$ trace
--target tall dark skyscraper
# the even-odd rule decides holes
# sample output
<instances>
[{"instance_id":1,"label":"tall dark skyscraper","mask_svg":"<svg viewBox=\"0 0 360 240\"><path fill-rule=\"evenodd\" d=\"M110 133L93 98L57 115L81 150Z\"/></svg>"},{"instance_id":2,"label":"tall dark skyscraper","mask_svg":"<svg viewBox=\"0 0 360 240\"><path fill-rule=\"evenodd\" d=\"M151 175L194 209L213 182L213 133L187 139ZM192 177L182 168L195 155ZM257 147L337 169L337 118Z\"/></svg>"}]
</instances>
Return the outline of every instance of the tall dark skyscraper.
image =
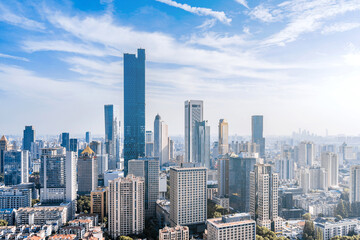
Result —
<instances>
[{"instance_id":1,"label":"tall dark skyscraper","mask_svg":"<svg viewBox=\"0 0 360 240\"><path fill-rule=\"evenodd\" d=\"M70 140L69 133L65 133L65 132L61 134L61 146L66 148L66 151L70 151Z\"/></svg>"},{"instance_id":2,"label":"tall dark skyscraper","mask_svg":"<svg viewBox=\"0 0 360 240\"><path fill-rule=\"evenodd\" d=\"M74 138L72 138L69 140L70 144L70 151L72 151L78 153L78 139Z\"/></svg>"},{"instance_id":3,"label":"tall dark skyscraper","mask_svg":"<svg viewBox=\"0 0 360 240\"><path fill-rule=\"evenodd\" d=\"M135 159L145 156L145 49L138 49L136 58L136 54L124 54L124 174L126 175L128 171L128 160Z\"/></svg>"},{"instance_id":4,"label":"tall dark skyscraper","mask_svg":"<svg viewBox=\"0 0 360 240\"><path fill-rule=\"evenodd\" d=\"M87 133L86 131L85 138L86 143L90 144L91 140L92 142L91 137L91 133L89 130Z\"/></svg>"},{"instance_id":5,"label":"tall dark skyscraper","mask_svg":"<svg viewBox=\"0 0 360 240\"><path fill-rule=\"evenodd\" d=\"M260 148L260 157L264 158L265 156L265 139L263 136L263 116L261 115L254 115L256 116L252 116L252 142L258 144Z\"/></svg>"},{"instance_id":6,"label":"tall dark skyscraper","mask_svg":"<svg viewBox=\"0 0 360 240\"><path fill-rule=\"evenodd\" d=\"M34 130L33 126L25 126L25 130L23 132L23 150L27 150L30 151L31 149L31 143L34 142L35 142L35 128Z\"/></svg>"}]
</instances>

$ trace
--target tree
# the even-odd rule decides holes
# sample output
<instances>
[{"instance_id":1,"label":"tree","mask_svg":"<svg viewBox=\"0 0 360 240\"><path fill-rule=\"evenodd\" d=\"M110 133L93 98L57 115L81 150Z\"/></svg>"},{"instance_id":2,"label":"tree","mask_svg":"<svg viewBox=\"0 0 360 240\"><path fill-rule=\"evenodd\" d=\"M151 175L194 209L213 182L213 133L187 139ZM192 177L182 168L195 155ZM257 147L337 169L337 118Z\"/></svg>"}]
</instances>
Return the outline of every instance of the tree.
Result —
<instances>
[{"instance_id":1,"label":"tree","mask_svg":"<svg viewBox=\"0 0 360 240\"><path fill-rule=\"evenodd\" d=\"M121 236L117 239L120 240L133 240L133 238L126 236Z\"/></svg>"},{"instance_id":2,"label":"tree","mask_svg":"<svg viewBox=\"0 0 360 240\"><path fill-rule=\"evenodd\" d=\"M77 213L81 213L82 212L86 213L90 212L91 208L91 201L90 196L89 196L81 195L83 196L78 196L77 203Z\"/></svg>"},{"instance_id":3,"label":"tree","mask_svg":"<svg viewBox=\"0 0 360 240\"><path fill-rule=\"evenodd\" d=\"M348 212L346 207L345 206L344 200L340 200L335 210L335 215L339 215L343 218L349 217L348 216Z\"/></svg>"},{"instance_id":4,"label":"tree","mask_svg":"<svg viewBox=\"0 0 360 240\"><path fill-rule=\"evenodd\" d=\"M311 221L306 221L305 224L303 231L303 239L306 240L314 240L315 238L315 234L314 223Z\"/></svg>"},{"instance_id":5,"label":"tree","mask_svg":"<svg viewBox=\"0 0 360 240\"><path fill-rule=\"evenodd\" d=\"M304 219L308 221L312 220L311 219L311 214L310 213L306 213L302 216L303 218Z\"/></svg>"},{"instance_id":6,"label":"tree","mask_svg":"<svg viewBox=\"0 0 360 240\"><path fill-rule=\"evenodd\" d=\"M8 224L9 223L5 220L1 219L0 222L0 226L7 226Z\"/></svg>"},{"instance_id":7,"label":"tree","mask_svg":"<svg viewBox=\"0 0 360 240\"><path fill-rule=\"evenodd\" d=\"M40 200L38 199L32 199L31 206L32 204L32 207L36 204L40 202Z\"/></svg>"}]
</instances>

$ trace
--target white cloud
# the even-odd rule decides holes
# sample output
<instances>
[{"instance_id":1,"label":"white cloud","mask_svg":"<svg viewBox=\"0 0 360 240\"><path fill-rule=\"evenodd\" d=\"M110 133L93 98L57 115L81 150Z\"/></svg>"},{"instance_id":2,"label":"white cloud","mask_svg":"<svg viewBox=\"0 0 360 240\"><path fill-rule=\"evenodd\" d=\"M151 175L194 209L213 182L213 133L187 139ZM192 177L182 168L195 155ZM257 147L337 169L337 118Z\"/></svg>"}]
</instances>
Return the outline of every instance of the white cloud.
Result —
<instances>
[{"instance_id":1,"label":"white cloud","mask_svg":"<svg viewBox=\"0 0 360 240\"><path fill-rule=\"evenodd\" d=\"M283 16L287 19L287 24L283 29L267 38L263 43L266 45L282 45L295 41L301 35L319 30L323 26L325 21L341 14L352 11L360 10L360 0L319 0L315 1L309 0L291 0L278 5L276 10L281 11Z\"/></svg>"},{"instance_id":2,"label":"white cloud","mask_svg":"<svg viewBox=\"0 0 360 240\"><path fill-rule=\"evenodd\" d=\"M35 30L42 30L46 29L44 24L30 19L20 15L14 13L0 3L0 21L6 22L13 25L26 29Z\"/></svg>"},{"instance_id":3,"label":"white cloud","mask_svg":"<svg viewBox=\"0 0 360 240\"><path fill-rule=\"evenodd\" d=\"M248 4L246 0L234 0L245 7L249 9L249 8Z\"/></svg>"},{"instance_id":4,"label":"white cloud","mask_svg":"<svg viewBox=\"0 0 360 240\"><path fill-rule=\"evenodd\" d=\"M232 20L232 19L227 17L223 11L215 11L209 8L195 7L193 7L187 4L183 4L170 0L157 0L155 1L161 2L170 6L176 7L195 14L201 16L210 16L225 24L230 24Z\"/></svg>"},{"instance_id":5,"label":"white cloud","mask_svg":"<svg viewBox=\"0 0 360 240\"><path fill-rule=\"evenodd\" d=\"M358 22L340 22L342 23L337 23L327 26L325 26L321 32L323 34L329 34L339 32L343 32L355 29L360 27L360 23Z\"/></svg>"},{"instance_id":6,"label":"white cloud","mask_svg":"<svg viewBox=\"0 0 360 240\"><path fill-rule=\"evenodd\" d=\"M249 16L254 19L258 19L263 22L274 22L279 21L282 17L279 10L274 10L265 6L261 4L261 5L256 6L254 9L249 12Z\"/></svg>"},{"instance_id":7,"label":"white cloud","mask_svg":"<svg viewBox=\"0 0 360 240\"><path fill-rule=\"evenodd\" d=\"M0 58L6 58L18 60L25 61L29 62L27 61L30 61L26 58L15 56L4 54L0 53Z\"/></svg>"}]
</instances>

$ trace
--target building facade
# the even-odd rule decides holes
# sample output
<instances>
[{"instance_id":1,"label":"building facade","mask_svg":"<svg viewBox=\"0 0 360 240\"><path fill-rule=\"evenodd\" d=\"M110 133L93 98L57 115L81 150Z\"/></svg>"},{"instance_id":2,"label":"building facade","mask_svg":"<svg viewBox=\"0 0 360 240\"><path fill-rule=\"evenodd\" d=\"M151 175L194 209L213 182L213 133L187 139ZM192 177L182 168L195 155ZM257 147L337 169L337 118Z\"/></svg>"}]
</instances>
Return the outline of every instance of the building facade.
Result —
<instances>
[{"instance_id":1,"label":"building facade","mask_svg":"<svg viewBox=\"0 0 360 240\"><path fill-rule=\"evenodd\" d=\"M117 169L117 165L120 164L121 152L122 151L121 146L121 132L120 111L119 106L115 105L104 105L105 125L105 153L108 154L108 169L112 170Z\"/></svg>"},{"instance_id":2,"label":"building facade","mask_svg":"<svg viewBox=\"0 0 360 240\"><path fill-rule=\"evenodd\" d=\"M97 158L94 151L88 146L81 152L81 153L78 160L78 192L80 195L89 194L93 190L97 188L98 184L98 167Z\"/></svg>"},{"instance_id":3,"label":"building facade","mask_svg":"<svg viewBox=\"0 0 360 240\"><path fill-rule=\"evenodd\" d=\"M360 165L355 165L357 166L351 166L350 171L350 201L351 203L356 202L360 202Z\"/></svg>"},{"instance_id":4,"label":"building facade","mask_svg":"<svg viewBox=\"0 0 360 240\"><path fill-rule=\"evenodd\" d=\"M137 56L134 54L124 54L124 139L124 172L126 177L128 170L128 161L134 159L145 156L145 49L137 49Z\"/></svg>"},{"instance_id":5,"label":"building facade","mask_svg":"<svg viewBox=\"0 0 360 240\"><path fill-rule=\"evenodd\" d=\"M265 139L263 136L263 116L261 115L254 115L256 116L252 116L252 143L255 143L259 145L260 147L260 151L259 153L261 158L264 158L265 156Z\"/></svg>"},{"instance_id":6,"label":"building facade","mask_svg":"<svg viewBox=\"0 0 360 240\"><path fill-rule=\"evenodd\" d=\"M29 179L29 151L25 150L13 150L9 151L5 151L4 154L4 182L6 186L10 186L19 184L24 183L28 183Z\"/></svg>"},{"instance_id":7,"label":"building facade","mask_svg":"<svg viewBox=\"0 0 360 240\"><path fill-rule=\"evenodd\" d=\"M183 226L169 227L166 226L165 228L159 230L159 240L189 240L189 229L187 226Z\"/></svg>"},{"instance_id":8,"label":"building facade","mask_svg":"<svg viewBox=\"0 0 360 240\"><path fill-rule=\"evenodd\" d=\"M228 131L228 123L226 119L220 119L218 128L219 134L218 142L219 146L219 154L221 155L225 154L229 152L229 148Z\"/></svg>"}]
</instances>

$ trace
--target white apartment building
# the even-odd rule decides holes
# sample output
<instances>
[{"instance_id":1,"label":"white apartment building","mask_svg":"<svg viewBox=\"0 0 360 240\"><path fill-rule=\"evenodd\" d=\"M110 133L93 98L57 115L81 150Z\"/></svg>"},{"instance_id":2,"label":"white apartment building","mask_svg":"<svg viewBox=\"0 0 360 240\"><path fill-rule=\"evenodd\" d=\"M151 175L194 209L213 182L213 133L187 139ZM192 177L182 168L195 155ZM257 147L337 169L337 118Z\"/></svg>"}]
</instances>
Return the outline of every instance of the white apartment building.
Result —
<instances>
[{"instance_id":1,"label":"white apartment building","mask_svg":"<svg viewBox=\"0 0 360 240\"><path fill-rule=\"evenodd\" d=\"M186 226L176 226L176 227L169 228L171 227L166 227L162 229L159 230L159 240L189 240L189 228Z\"/></svg>"}]
</instances>

